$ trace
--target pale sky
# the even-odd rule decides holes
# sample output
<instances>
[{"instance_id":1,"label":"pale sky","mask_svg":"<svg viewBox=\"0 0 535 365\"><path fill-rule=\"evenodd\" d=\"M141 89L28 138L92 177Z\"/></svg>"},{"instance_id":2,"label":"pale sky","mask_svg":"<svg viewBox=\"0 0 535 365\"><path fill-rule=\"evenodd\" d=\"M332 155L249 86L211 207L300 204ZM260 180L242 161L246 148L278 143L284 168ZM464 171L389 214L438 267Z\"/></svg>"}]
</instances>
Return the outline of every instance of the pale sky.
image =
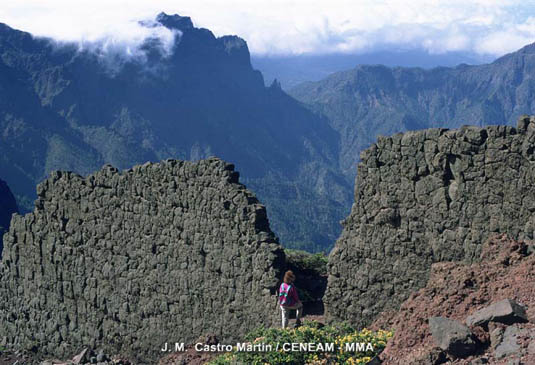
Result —
<instances>
[{"instance_id":1,"label":"pale sky","mask_svg":"<svg viewBox=\"0 0 535 365\"><path fill-rule=\"evenodd\" d=\"M231 33L246 39L252 54L285 55L289 54L346 52L361 53L372 50L390 48L422 48L432 53L442 53L450 51L465 51L497 56L513 51L535 41L535 0L444 0L272 0L268 1L248 0L183 0L88 0L0 0L0 22L36 35L52 37L60 41L106 44L133 52L146 36L157 35L169 43L174 35L164 29L142 29L137 24L137 20L150 19L161 11L191 17L196 26L211 29L217 37Z\"/></svg>"}]
</instances>

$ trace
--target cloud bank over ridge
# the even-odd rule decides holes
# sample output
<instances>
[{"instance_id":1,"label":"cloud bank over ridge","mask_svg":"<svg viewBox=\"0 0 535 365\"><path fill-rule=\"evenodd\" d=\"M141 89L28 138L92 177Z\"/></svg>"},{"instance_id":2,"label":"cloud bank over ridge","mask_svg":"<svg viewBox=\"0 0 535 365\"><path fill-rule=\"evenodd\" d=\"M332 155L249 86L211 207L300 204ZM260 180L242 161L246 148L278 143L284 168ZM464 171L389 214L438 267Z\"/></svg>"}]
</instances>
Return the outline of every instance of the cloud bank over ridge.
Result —
<instances>
[{"instance_id":1,"label":"cloud bank over ridge","mask_svg":"<svg viewBox=\"0 0 535 365\"><path fill-rule=\"evenodd\" d=\"M505 1L493 0L414 0L410 1L390 0L332 0L328 2L317 0L231 0L225 1L187 0L178 2L173 0L137 1L113 0L81 0L74 2L66 0L3 0L0 6L0 21L36 35L52 37L57 40L88 44L97 42L110 48L135 53L145 38L152 37L160 38L165 49L171 45L175 34L162 27L149 28L138 25L140 20L152 19L161 11L171 14L177 13L184 16L191 16L196 26L209 28L217 35L236 34L247 40L252 53L259 55L280 55L310 53L316 54L337 53L361 53L382 49L421 49L437 54L453 51L463 51L497 56L510 52L535 41L535 2L514 0Z\"/></svg>"}]
</instances>

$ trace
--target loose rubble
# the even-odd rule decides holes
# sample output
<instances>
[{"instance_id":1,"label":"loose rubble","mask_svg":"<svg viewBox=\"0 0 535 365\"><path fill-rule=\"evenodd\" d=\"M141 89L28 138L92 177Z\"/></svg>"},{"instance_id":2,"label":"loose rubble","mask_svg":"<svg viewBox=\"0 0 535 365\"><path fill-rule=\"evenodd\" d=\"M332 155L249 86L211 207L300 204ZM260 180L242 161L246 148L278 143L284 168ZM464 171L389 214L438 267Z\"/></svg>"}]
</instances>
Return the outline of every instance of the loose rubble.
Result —
<instances>
[{"instance_id":1,"label":"loose rubble","mask_svg":"<svg viewBox=\"0 0 535 365\"><path fill-rule=\"evenodd\" d=\"M72 359L63 361L55 359L48 359L43 361L38 364L41 365L84 365L88 364L105 365L133 365L135 364L126 359L119 356L115 356L111 357L107 356L103 350L96 351L89 348L84 348L81 352L74 356Z\"/></svg>"},{"instance_id":2,"label":"loose rubble","mask_svg":"<svg viewBox=\"0 0 535 365\"><path fill-rule=\"evenodd\" d=\"M472 354L476 348L476 342L472 333L469 328L458 322L444 317L430 317L428 320L430 331L435 341L440 348L448 353L458 357L463 357Z\"/></svg>"},{"instance_id":3,"label":"loose rubble","mask_svg":"<svg viewBox=\"0 0 535 365\"><path fill-rule=\"evenodd\" d=\"M391 328L395 334L381 355L384 364L461 364L466 365L487 364L535 364L535 296L535 255L528 253L528 243L515 241L503 236L490 238L483 247L480 263L437 263L432 266L430 279L426 287L412 294L402 305L398 312L383 312L370 328ZM438 327L436 317L446 317L438 321Z\"/></svg>"},{"instance_id":4,"label":"loose rubble","mask_svg":"<svg viewBox=\"0 0 535 365\"><path fill-rule=\"evenodd\" d=\"M528 321L525 308L514 301L509 299L505 299L482 309L469 316L466 320L466 324L469 326L487 326L489 322L494 322L508 324L527 322Z\"/></svg>"}]
</instances>

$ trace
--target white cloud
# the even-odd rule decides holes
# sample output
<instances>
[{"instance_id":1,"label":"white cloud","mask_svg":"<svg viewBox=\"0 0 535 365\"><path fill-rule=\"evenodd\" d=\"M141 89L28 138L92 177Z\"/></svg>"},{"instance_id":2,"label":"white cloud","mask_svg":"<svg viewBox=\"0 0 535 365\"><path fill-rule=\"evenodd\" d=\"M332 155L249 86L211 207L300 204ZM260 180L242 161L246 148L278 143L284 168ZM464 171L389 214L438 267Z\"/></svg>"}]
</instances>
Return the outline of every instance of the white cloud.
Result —
<instances>
[{"instance_id":1,"label":"white cloud","mask_svg":"<svg viewBox=\"0 0 535 365\"><path fill-rule=\"evenodd\" d=\"M519 48L529 43L533 43L535 41L534 37L535 33L535 17L530 17L522 23L518 24L509 23L504 25L502 29L492 31L482 39L475 47L479 53L500 54L506 53Z\"/></svg>"},{"instance_id":2,"label":"white cloud","mask_svg":"<svg viewBox=\"0 0 535 365\"><path fill-rule=\"evenodd\" d=\"M103 42L104 38L113 45L134 51L144 37L158 35L169 43L173 35L157 27L157 34L152 30L142 29L137 25L136 20L153 18L161 11L191 16L195 24L210 29L217 35L236 34L246 39L253 53L291 54L295 53L364 52L371 49L390 47L411 48L424 48L433 53L452 51L472 51L485 54L500 55L535 41L535 2L514 0L328 0L209 0L153 0L149 1L103 0L2 0L0 7L0 22L39 35L50 36L63 41Z\"/></svg>"}]
</instances>

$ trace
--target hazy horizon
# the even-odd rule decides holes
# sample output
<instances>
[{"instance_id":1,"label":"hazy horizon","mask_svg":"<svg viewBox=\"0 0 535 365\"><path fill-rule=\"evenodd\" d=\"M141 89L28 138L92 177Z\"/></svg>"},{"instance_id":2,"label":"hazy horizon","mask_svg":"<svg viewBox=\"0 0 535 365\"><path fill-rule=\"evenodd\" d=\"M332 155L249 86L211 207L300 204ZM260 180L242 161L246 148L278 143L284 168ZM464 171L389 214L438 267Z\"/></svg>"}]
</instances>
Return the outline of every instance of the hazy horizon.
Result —
<instances>
[{"instance_id":1,"label":"hazy horizon","mask_svg":"<svg viewBox=\"0 0 535 365\"><path fill-rule=\"evenodd\" d=\"M391 50L418 50L437 55L461 52L495 58L518 49L535 40L535 4L515 0L505 3L495 0L477 0L469 2L457 0L428 2L423 0L410 1L334 0L327 4L317 1L254 1L234 0L223 3L211 1L181 1L161 0L150 2L118 0L108 1L99 0L70 2L65 0L52 0L45 3L38 0L5 0L0 7L0 21L14 28L27 31L37 36L46 36L61 41L90 43L104 41L107 45L131 50L136 49L146 37L159 37L168 43L173 35L160 27L149 30L140 26L138 21L153 19L160 11L191 17L195 26L210 29L217 36L232 34L240 36L247 41L252 54L257 57L276 57L302 55L363 54Z\"/></svg>"}]
</instances>

